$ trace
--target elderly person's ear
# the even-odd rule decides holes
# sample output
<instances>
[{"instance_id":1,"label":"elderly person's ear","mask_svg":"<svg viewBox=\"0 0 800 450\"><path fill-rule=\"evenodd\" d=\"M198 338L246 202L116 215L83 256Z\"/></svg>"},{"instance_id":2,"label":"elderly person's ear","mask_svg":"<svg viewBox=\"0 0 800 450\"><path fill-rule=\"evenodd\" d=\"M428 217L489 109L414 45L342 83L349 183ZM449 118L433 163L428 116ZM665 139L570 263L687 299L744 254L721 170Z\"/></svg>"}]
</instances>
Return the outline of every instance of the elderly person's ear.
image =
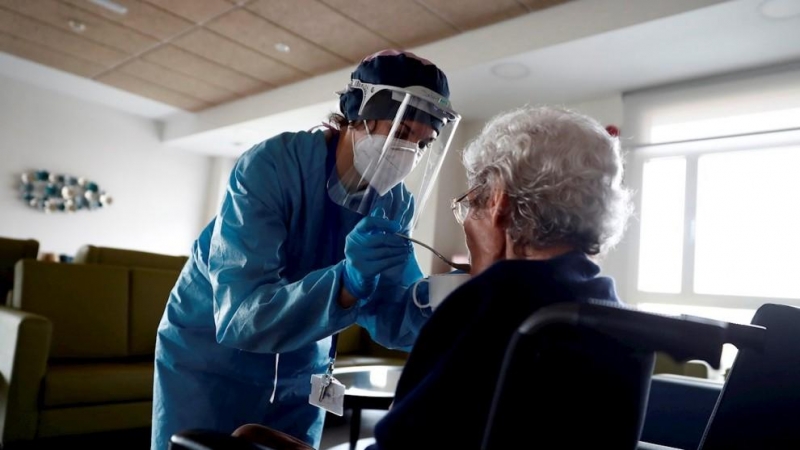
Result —
<instances>
[{"instance_id":1,"label":"elderly person's ear","mask_svg":"<svg viewBox=\"0 0 800 450\"><path fill-rule=\"evenodd\" d=\"M504 189L496 188L492 188L487 206L487 208L491 218L491 224L496 227L505 228L507 224L510 202L507 194Z\"/></svg>"}]
</instances>

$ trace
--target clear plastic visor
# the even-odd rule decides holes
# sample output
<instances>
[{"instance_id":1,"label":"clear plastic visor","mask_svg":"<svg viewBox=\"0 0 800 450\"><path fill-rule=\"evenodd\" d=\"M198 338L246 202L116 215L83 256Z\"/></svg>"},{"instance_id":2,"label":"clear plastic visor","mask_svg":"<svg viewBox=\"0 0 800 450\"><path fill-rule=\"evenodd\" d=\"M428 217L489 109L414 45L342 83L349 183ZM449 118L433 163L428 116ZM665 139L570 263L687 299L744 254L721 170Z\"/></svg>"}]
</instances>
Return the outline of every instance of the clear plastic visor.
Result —
<instances>
[{"instance_id":1,"label":"clear plastic visor","mask_svg":"<svg viewBox=\"0 0 800 450\"><path fill-rule=\"evenodd\" d=\"M405 230L413 230L422 214L460 120L459 116L449 109L449 103L443 104L438 96L424 88L401 89L390 87L366 91L359 113L362 118L348 129L353 148L338 151L336 165L328 180L328 191L332 201L364 215L378 215L401 222ZM377 85L366 85L368 90Z\"/></svg>"}]
</instances>

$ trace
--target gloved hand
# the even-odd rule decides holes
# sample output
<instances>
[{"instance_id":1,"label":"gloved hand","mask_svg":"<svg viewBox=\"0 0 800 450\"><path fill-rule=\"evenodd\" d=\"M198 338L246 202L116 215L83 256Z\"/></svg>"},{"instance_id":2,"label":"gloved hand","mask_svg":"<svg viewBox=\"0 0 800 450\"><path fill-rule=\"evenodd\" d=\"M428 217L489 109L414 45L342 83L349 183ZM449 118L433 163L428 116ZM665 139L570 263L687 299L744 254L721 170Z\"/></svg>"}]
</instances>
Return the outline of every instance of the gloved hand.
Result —
<instances>
[{"instance_id":1,"label":"gloved hand","mask_svg":"<svg viewBox=\"0 0 800 450\"><path fill-rule=\"evenodd\" d=\"M347 236L345 246L345 262L343 276L344 287L355 297L361 299L369 297L376 289L379 274L391 268L405 264L412 255L413 249L410 242L395 235L401 229L401 225L397 222L385 219L381 217L368 216L363 218Z\"/></svg>"},{"instance_id":2,"label":"gloved hand","mask_svg":"<svg viewBox=\"0 0 800 450\"><path fill-rule=\"evenodd\" d=\"M394 189L383 196L378 198L372 206L372 211L371 216L377 216L392 220L400 223L403 228L400 232L407 235L415 212L415 205L414 198L403 186L399 186Z\"/></svg>"}]
</instances>

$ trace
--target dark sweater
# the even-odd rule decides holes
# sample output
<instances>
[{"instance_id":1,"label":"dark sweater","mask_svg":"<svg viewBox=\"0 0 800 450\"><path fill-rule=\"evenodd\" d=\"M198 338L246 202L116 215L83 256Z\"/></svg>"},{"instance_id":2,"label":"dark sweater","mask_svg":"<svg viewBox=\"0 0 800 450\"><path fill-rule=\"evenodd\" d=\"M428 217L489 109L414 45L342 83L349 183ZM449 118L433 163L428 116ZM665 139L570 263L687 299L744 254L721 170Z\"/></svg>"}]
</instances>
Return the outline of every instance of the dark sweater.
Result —
<instances>
[{"instance_id":1,"label":"dark sweater","mask_svg":"<svg viewBox=\"0 0 800 450\"><path fill-rule=\"evenodd\" d=\"M599 267L580 252L573 252L545 261L509 260L498 262L456 290L442 303L424 326L410 354L398 384L392 409L375 425L375 443L368 450L383 450L417 448L451 448L466 449L479 448L498 376L509 339L521 323L538 308L558 302L597 300L617 301L613 280L599 275Z\"/></svg>"}]
</instances>

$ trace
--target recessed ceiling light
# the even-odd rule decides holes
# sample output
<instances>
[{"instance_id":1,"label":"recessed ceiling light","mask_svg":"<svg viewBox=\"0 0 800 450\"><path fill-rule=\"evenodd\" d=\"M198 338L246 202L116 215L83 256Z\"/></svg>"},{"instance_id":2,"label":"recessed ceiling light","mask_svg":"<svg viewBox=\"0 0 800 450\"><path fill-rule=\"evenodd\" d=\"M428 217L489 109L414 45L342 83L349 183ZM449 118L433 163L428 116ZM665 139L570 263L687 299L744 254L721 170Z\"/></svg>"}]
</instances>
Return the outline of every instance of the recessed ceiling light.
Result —
<instances>
[{"instance_id":1,"label":"recessed ceiling light","mask_svg":"<svg viewBox=\"0 0 800 450\"><path fill-rule=\"evenodd\" d=\"M284 43L276 43L274 46L276 50L282 53L288 53L291 51L290 46Z\"/></svg>"},{"instance_id":2,"label":"recessed ceiling light","mask_svg":"<svg viewBox=\"0 0 800 450\"><path fill-rule=\"evenodd\" d=\"M113 12L118 14L123 15L127 14L128 8L120 4L114 2L110 0L89 0L90 2L109 10Z\"/></svg>"},{"instance_id":3,"label":"recessed ceiling light","mask_svg":"<svg viewBox=\"0 0 800 450\"><path fill-rule=\"evenodd\" d=\"M499 78L512 80L513 79L520 79L530 75L530 69L523 64L516 62L505 62L507 63L502 63L492 66L490 72Z\"/></svg>"},{"instance_id":4,"label":"recessed ceiling light","mask_svg":"<svg viewBox=\"0 0 800 450\"><path fill-rule=\"evenodd\" d=\"M772 19L785 19L800 16L800 0L766 0L759 6L760 13L765 17Z\"/></svg>"},{"instance_id":5,"label":"recessed ceiling light","mask_svg":"<svg viewBox=\"0 0 800 450\"><path fill-rule=\"evenodd\" d=\"M86 30L86 26L83 22L77 21L79 20L69 19L68 23L71 29L77 33L81 33L85 31Z\"/></svg>"}]
</instances>

